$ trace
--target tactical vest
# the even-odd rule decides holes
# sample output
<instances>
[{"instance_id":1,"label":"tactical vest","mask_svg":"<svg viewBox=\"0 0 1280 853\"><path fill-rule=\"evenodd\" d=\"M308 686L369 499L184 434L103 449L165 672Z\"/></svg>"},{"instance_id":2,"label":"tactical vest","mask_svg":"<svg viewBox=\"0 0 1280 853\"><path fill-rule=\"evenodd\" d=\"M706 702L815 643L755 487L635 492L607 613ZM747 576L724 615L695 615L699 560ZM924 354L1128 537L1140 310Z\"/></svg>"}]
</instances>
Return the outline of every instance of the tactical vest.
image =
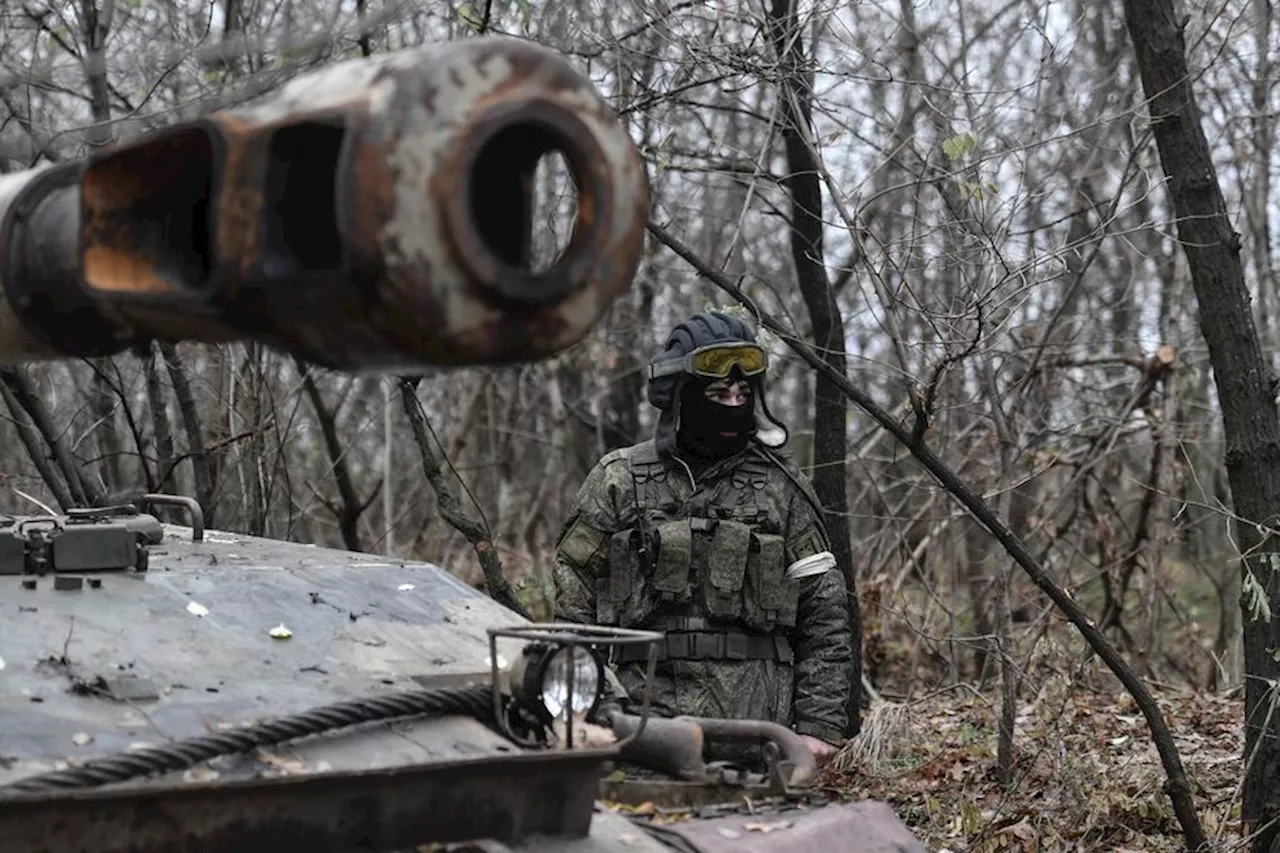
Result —
<instances>
[{"instance_id":1,"label":"tactical vest","mask_svg":"<svg viewBox=\"0 0 1280 853\"><path fill-rule=\"evenodd\" d=\"M652 440L633 448L627 459L635 511L633 525L611 536L597 583L597 620L604 625L668 630L669 647L685 641L677 636L687 632L722 635L723 640L688 638L688 644L706 646L683 655L669 648L671 657L732 658L791 657L789 646L776 644L777 654L767 653L774 634L795 626L800 582L786 578L787 557L781 519L765 498L772 463L750 455L715 484L701 486L685 501L670 480L689 476L678 467L669 468L660 460Z\"/></svg>"}]
</instances>

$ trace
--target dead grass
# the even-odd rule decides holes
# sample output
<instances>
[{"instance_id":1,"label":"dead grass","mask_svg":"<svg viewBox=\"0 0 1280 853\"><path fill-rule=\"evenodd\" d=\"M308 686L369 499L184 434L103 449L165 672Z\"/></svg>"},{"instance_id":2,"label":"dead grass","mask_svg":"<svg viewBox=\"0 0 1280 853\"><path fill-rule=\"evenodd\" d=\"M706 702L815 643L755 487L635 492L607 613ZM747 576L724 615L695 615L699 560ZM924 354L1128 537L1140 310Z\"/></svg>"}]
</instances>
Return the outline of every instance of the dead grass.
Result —
<instances>
[{"instance_id":1,"label":"dead grass","mask_svg":"<svg viewBox=\"0 0 1280 853\"><path fill-rule=\"evenodd\" d=\"M1007 791L996 782L994 697L946 691L899 708L872 708L866 733L851 743L825 773L825 784L843 797L885 799L931 850L980 853L1011 851L1176 851L1182 849L1180 830L1162 788L1164 776L1144 721L1128 695L1069 689L1051 685L1019 709L1017 728L1017 780ZM1238 788L1242 745L1240 701L1213 695L1168 692L1157 694L1174 734L1196 796L1199 813L1216 851L1241 847L1238 831Z\"/></svg>"}]
</instances>

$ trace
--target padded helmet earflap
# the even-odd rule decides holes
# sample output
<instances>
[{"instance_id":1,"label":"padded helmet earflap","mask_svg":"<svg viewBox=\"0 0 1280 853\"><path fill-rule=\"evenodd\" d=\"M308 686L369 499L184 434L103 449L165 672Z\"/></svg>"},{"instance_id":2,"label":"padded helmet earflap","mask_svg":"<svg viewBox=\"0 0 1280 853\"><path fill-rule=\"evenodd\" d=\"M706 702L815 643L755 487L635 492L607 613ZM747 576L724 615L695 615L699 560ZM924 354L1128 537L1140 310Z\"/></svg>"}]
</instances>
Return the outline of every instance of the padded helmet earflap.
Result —
<instances>
[{"instance_id":1,"label":"padded helmet earflap","mask_svg":"<svg viewBox=\"0 0 1280 853\"><path fill-rule=\"evenodd\" d=\"M762 444L772 449L777 449L783 447L789 439L789 432L785 424L775 417L769 409L763 389L763 383L759 381L759 377L753 377L751 383L753 391L756 427L755 437Z\"/></svg>"}]
</instances>

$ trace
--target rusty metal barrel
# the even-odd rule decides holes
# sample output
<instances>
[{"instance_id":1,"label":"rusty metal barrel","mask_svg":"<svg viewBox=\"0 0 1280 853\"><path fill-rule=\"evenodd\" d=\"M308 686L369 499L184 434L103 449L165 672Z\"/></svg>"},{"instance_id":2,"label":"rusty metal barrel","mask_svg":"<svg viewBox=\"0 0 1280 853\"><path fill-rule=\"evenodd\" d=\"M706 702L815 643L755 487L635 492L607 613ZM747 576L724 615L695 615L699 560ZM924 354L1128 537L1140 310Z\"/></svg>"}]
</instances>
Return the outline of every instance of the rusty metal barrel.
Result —
<instances>
[{"instance_id":1,"label":"rusty metal barrel","mask_svg":"<svg viewBox=\"0 0 1280 853\"><path fill-rule=\"evenodd\" d=\"M157 340L216 342L257 340L331 368L356 372L411 369L433 365L495 364L548 357L580 341L631 282L641 256L650 190L640 155L622 123L590 81L555 51L513 38L484 37L339 63L297 78L256 102L186 121L112 147L84 160L0 176L0 365L53 358L106 356ZM560 152L571 174L577 213L567 247L545 271L532 268L534 170L541 157Z\"/></svg>"}]
</instances>

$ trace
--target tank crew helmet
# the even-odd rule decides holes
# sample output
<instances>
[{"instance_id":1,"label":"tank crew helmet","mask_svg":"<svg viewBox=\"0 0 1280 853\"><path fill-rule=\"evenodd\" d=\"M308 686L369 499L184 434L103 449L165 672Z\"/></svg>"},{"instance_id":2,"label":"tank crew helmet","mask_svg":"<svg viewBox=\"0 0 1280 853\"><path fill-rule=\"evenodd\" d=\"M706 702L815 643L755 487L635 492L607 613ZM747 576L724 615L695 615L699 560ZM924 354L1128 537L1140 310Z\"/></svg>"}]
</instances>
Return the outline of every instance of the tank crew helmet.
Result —
<instances>
[{"instance_id":1,"label":"tank crew helmet","mask_svg":"<svg viewBox=\"0 0 1280 853\"><path fill-rule=\"evenodd\" d=\"M678 448L701 459L725 458L744 449L752 438L770 448L781 447L788 439L786 427L771 414L766 401L763 382L769 363L768 355L744 320L717 312L698 313L675 326L648 365L647 400L661 411L655 442L661 452L670 453Z\"/></svg>"}]
</instances>

